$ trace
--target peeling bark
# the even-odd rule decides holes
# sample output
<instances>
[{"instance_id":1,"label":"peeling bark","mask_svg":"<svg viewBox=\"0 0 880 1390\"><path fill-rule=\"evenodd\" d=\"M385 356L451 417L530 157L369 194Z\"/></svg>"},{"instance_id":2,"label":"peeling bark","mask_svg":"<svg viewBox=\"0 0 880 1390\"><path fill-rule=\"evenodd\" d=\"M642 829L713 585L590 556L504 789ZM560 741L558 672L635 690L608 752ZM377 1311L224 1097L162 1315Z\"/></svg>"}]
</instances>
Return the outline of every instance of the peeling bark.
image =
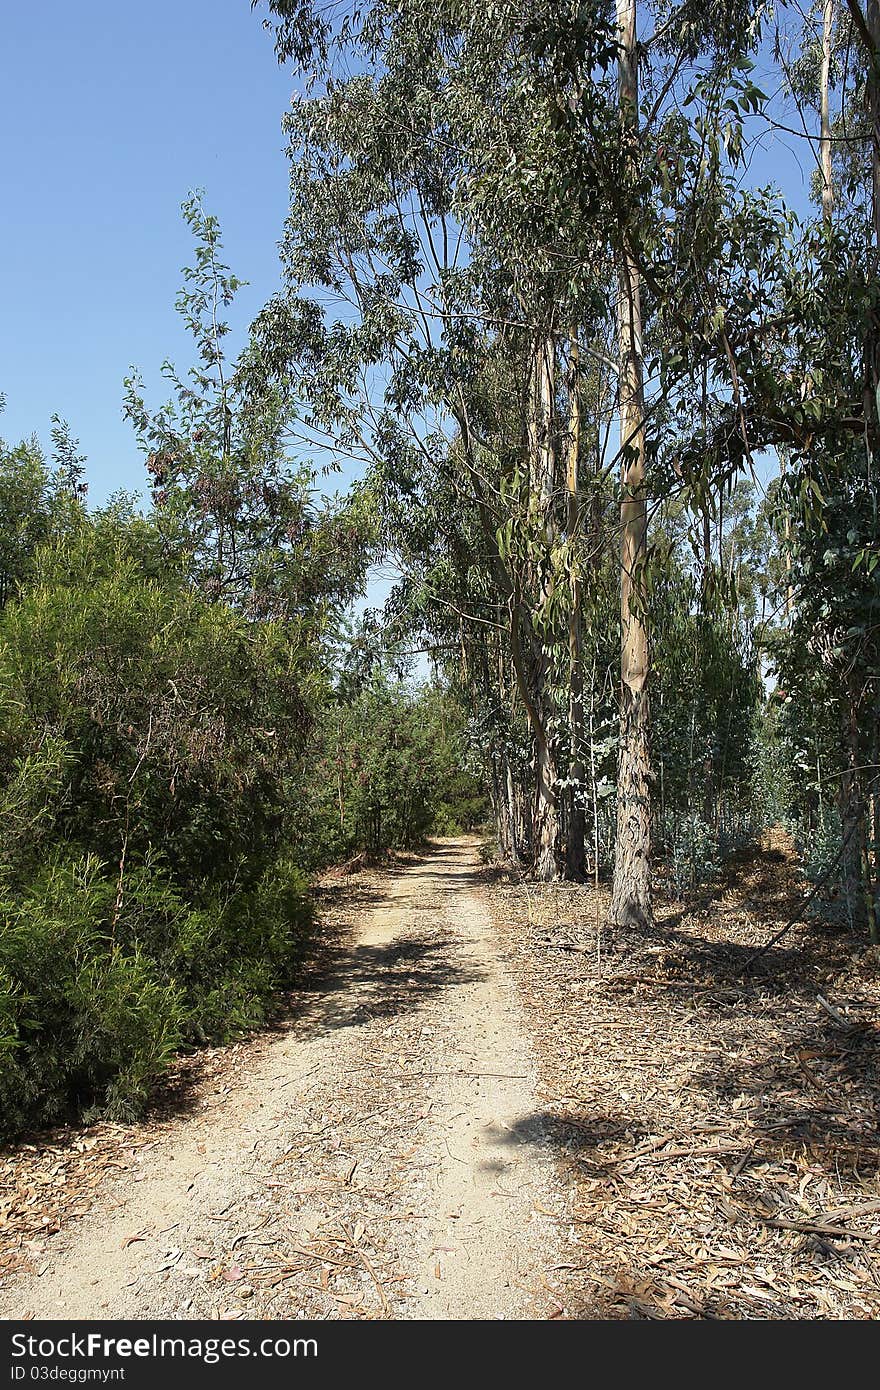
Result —
<instances>
[{"instance_id":1,"label":"peeling bark","mask_svg":"<svg viewBox=\"0 0 880 1390\"><path fill-rule=\"evenodd\" d=\"M623 227L618 276L618 324L620 367L620 419L623 496L621 507L621 669L620 730L614 882L609 919L619 925L645 925L652 920L651 881L650 726L648 689L649 653L642 574L646 554L647 534L644 380L640 276ZM619 51L619 97L623 134L634 159L638 140L638 66L635 0L617 0Z\"/></svg>"}]
</instances>

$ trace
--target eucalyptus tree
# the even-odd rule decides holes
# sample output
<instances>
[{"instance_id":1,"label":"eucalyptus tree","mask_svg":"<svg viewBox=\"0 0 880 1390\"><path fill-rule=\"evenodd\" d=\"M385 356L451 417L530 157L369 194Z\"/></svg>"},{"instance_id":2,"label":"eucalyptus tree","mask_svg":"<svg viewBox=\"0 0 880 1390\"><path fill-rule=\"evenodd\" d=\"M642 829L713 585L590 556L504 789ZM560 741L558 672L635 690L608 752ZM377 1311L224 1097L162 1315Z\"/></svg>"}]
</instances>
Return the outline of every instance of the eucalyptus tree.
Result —
<instances>
[{"instance_id":1,"label":"eucalyptus tree","mask_svg":"<svg viewBox=\"0 0 880 1390\"><path fill-rule=\"evenodd\" d=\"M812 730L814 769L809 796L836 803L841 829L839 853L843 898L849 920L876 933L874 900L877 877L877 725L880 673L874 641L880 545L876 493L880 367L880 304L876 285L880 242L880 130L878 126L878 18L875 5L863 10L857 0L838 5L828 2L805 14L797 13L778 52L797 121L816 152L815 196L818 216L804 223L788 261L781 303L783 330L772 352L773 382L750 383L768 432L788 448L788 462L779 495L790 591L788 631L776 641L776 661L788 700L800 709L787 725ZM830 744L814 730L819 709L831 734Z\"/></svg>"},{"instance_id":2,"label":"eucalyptus tree","mask_svg":"<svg viewBox=\"0 0 880 1390\"><path fill-rule=\"evenodd\" d=\"M619 474L621 678L617 846L612 916L621 923L645 923L651 916L650 607L657 566L646 532L650 507L672 488L705 502L749 463L750 440L738 360L749 355L775 301L780 213L768 198L743 196L732 173L743 151L742 123L761 101L744 55L758 41L759 7L709 5L637 10L654 31L639 41L633 3L501 5L484 10L452 0L329 12L299 0L271 2L279 56L311 75L287 122L292 154L292 200L284 251L289 289L263 313L257 333L262 371L304 407L298 421L308 444L368 461L378 495L408 481L417 458L427 470L448 467L476 510L494 591L490 621L507 630L508 654L534 746L533 858L542 877L578 869L577 816L573 844L563 843L560 791L582 776L583 760L570 728L583 720L584 656L578 630L589 564L609 542L607 507L597 534L590 496Z\"/></svg>"},{"instance_id":3,"label":"eucalyptus tree","mask_svg":"<svg viewBox=\"0 0 880 1390\"><path fill-rule=\"evenodd\" d=\"M618 256L618 295L620 438L622 453L621 548L621 709L619 770L617 784L618 828L611 918L616 922L647 921L651 915L651 780L647 678L649 670L648 636L642 574L646 559L648 512L646 489L646 440L643 321L641 299L641 278L629 228L624 220ZM635 0L616 0L620 116L625 174L630 185L639 157L640 118Z\"/></svg>"},{"instance_id":4,"label":"eucalyptus tree","mask_svg":"<svg viewBox=\"0 0 880 1390\"><path fill-rule=\"evenodd\" d=\"M672 491L686 494L706 518L716 495L733 486L738 472L752 462L737 373L735 351L764 330L777 275L765 273L780 245L779 210L764 197L743 195L737 186L745 117L756 110L762 97L750 79L747 51L759 38L759 13L751 6L708 8L698 15L688 3L657 17L653 35L639 43L636 5L622 0L615 8L609 48L588 53L557 34L555 50L556 148L546 160L546 177L556 181L561 197L554 210L576 252L599 240L616 286L618 432L604 469L620 468L620 721L614 890L610 915L615 922L643 924L651 918L651 809L653 774L650 750L649 682L652 593L663 581L663 547L648 546L648 513Z\"/></svg>"},{"instance_id":5,"label":"eucalyptus tree","mask_svg":"<svg viewBox=\"0 0 880 1390\"><path fill-rule=\"evenodd\" d=\"M537 874L551 878L582 861L578 817L568 816L568 844L563 843L559 731L583 701L553 694L560 650L579 665L573 533L583 527L577 501L577 470L586 424L576 399L582 392L578 354L607 328L609 267L602 246L561 219L561 170L547 166L556 132L557 15L550 5L537 6L532 26L509 6L485 13L463 5L407 4L348 17L337 25L303 5L277 5L279 53L320 69L321 76L287 121L292 157L292 198L285 247L288 293L268 307L257 326L261 368L308 407L297 419L308 445L366 461L378 495L409 488L418 469L449 470L479 525L493 589L492 616L475 615L477 628L489 621L506 634L507 655L532 739L534 792L530 837ZM610 62L614 49L607 22L577 15L576 43Z\"/></svg>"}]
</instances>

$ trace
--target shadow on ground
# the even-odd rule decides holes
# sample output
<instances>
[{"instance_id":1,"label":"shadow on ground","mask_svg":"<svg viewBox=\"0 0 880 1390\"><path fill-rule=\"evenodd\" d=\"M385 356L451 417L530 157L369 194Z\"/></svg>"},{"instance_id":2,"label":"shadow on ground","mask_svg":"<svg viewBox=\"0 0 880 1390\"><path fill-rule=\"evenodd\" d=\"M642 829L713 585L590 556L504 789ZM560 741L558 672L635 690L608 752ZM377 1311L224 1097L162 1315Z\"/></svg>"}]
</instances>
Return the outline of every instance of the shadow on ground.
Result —
<instances>
[{"instance_id":1,"label":"shadow on ground","mask_svg":"<svg viewBox=\"0 0 880 1390\"><path fill-rule=\"evenodd\" d=\"M759 1035L738 1058L728 1054L694 1072L691 1084L711 1093L723 1105L742 1097L751 1116L756 1150L765 1158L781 1158L808 1149L818 1164L876 1171L880 1150L880 1033L866 1025L843 1030L820 1017L805 1017L798 1027L762 1039Z\"/></svg>"},{"instance_id":2,"label":"shadow on ground","mask_svg":"<svg viewBox=\"0 0 880 1390\"><path fill-rule=\"evenodd\" d=\"M635 1145L645 1137L646 1130L627 1116L611 1112L590 1114L586 1112L565 1114L541 1110L522 1116L511 1124L492 1123L481 1131L494 1145L511 1150L531 1147L552 1149L562 1159L578 1165L579 1175L593 1174L606 1175L618 1164L618 1159L608 1160L597 1154L604 1146L623 1142ZM482 1165L494 1170L495 1164Z\"/></svg>"},{"instance_id":3,"label":"shadow on ground","mask_svg":"<svg viewBox=\"0 0 880 1390\"><path fill-rule=\"evenodd\" d=\"M407 932L387 943L343 945L327 951L323 972L312 976L299 995L300 1007L293 1025L298 1036L306 1040L330 1030L359 1025L372 1019L392 1019L419 1008L424 1000L445 989L463 983L479 981L485 977L481 970L451 960L448 941Z\"/></svg>"}]
</instances>

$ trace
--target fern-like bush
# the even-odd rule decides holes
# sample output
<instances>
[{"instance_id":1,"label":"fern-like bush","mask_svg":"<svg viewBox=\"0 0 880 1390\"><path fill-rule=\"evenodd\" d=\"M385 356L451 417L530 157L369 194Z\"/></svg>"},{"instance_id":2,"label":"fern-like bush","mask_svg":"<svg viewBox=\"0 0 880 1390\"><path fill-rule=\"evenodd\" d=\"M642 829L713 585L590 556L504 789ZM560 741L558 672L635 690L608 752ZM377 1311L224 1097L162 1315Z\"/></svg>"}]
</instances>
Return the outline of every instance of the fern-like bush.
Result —
<instances>
[{"instance_id":1,"label":"fern-like bush","mask_svg":"<svg viewBox=\"0 0 880 1390\"><path fill-rule=\"evenodd\" d=\"M153 1084L167 1066L185 1030L182 993L136 945L123 946L112 938L113 885L96 859L87 858L53 864L23 891L0 899L0 1124L7 1139L26 1125L51 1123L75 1110L99 1109L124 1118L142 1106Z\"/></svg>"},{"instance_id":2,"label":"fern-like bush","mask_svg":"<svg viewBox=\"0 0 880 1390\"><path fill-rule=\"evenodd\" d=\"M277 863L250 891L192 908L156 866L133 873L121 892L111 870L92 856L52 863L21 891L0 898L0 1138L10 1138L27 1126L50 1124L78 1113L128 1119L141 1111L181 1045L188 1043L225 1040L263 1021L282 987L291 982L307 937L311 918L302 877L289 864Z\"/></svg>"},{"instance_id":3,"label":"fern-like bush","mask_svg":"<svg viewBox=\"0 0 880 1390\"><path fill-rule=\"evenodd\" d=\"M5 1137L76 1115L132 1116L142 1109L179 1048L207 1040L220 1041L260 1023L294 975L310 925L305 881L286 857L291 839L287 787L309 719L303 692L309 673L293 630L269 621L257 623L196 591L154 527L122 505L72 520L63 535L29 555L26 579L0 609L0 988L0 1132Z\"/></svg>"}]
</instances>

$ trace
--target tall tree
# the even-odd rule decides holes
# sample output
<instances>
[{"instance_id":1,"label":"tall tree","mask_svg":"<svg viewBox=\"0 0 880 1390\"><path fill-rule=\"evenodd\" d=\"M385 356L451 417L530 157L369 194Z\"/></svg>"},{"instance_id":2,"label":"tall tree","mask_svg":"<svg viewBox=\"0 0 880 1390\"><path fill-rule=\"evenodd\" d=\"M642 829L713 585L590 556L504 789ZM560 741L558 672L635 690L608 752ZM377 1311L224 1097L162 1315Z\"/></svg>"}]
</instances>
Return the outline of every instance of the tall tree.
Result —
<instances>
[{"instance_id":1,"label":"tall tree","mask_svg":"<svg viewBox=\"0 0 880 1390\"><path fill-rule=\"evenodd\" d=\"M651 797L650 778L647 601L643 578L646 561L647 525L643 328L640 272L632 251L629 228L621 227L618 255L618 298L620 431L622 456L621 545L621 689L620 744L617 787L617 831L611 919L621 925L643 925L651 919ZM619 96L625 172L631 183L639 149L639 91L635 0L617 0Z\"/></svg>"},{"instance_id":2,"label":"tall tree","mask_svg":"<svg viewBox=\"0 0 880 1390\"><path fill-rule=\"evenodd\" d=\"M635 1L618 6L500 5L486 12L454 0L416 0L331 14L300 0L273 3L279 54L313 75L311 89L290 116L293 197L285 249L288 289L263 315L258 330L271 375L307 405L299 417L313 443L366 461L377 497L408 488L419 469L457 471L454 487L474 505L486 548L494 595L491 617L460 608L471 633L507 629L506 655L533 741L531 855L540 877L579 872L583 823L574 789L582 774L577 735L584 656L572 661L584 588L569 578L595 546L592 507L572 494L566 444L576 418L577 455L595 454L597 492L619 472L621 679L615 920L642 923L650 919L651 768L649 755L648 632L651 557L647 538L647 419L661 483L705 492L737 471L748 451L734 352L740 324L764 300L751 283L776 231L762 209L741 208L723 161L741 157L741 118L756 100L741 51L755 41L752 6L680 8L658 17L654 35L638 47ZM718 436L688 448L688 470L674 463L685 447L676 423L708 367ZM608 389L586 395L580 373L567 370L569 340L617 390L620 427L608 448ZM738 268L730 248L757 230L760 244L747 267ZM616 315L616 348L606 332Z\"/></svg>"}]
</instances>

